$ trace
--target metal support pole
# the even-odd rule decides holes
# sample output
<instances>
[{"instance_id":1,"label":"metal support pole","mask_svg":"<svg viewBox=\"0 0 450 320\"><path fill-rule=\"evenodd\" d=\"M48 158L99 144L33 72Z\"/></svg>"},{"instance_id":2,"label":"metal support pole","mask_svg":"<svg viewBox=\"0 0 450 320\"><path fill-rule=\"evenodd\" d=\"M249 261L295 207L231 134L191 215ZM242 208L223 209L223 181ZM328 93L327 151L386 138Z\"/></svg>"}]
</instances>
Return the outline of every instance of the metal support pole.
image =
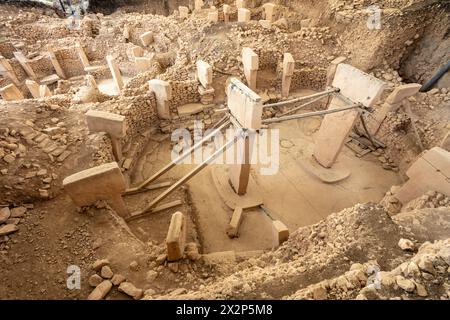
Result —
<instances>
[{"instance_id":1,"label":"metal support pole","mask_svg":"<svg viewBox=\"0 0 450 320\"><path fill-rule=\"evenodd\" d=\"M180 156L168 164L149 178L144 181L136 187L128 189L124 194L127 195L133 194L137 192L144 187L158 178L165 173L171 169L180 162L187 157L191 155L191 153L202 146L204 142L208 140L224 128L230 124L230 120L225 120L225 123L221 124L218 128L213 131ZM226 119L225 116L219 123Z\"/></svg>"},{"instance_id":2,"label":"metal support pole","mask_svg":"<svg viewBox=\"0 0 450 320\"><path fill-rule=\"evenodd\" d=\"M156 198L146 207L142 211L132 214L133 218L134 217L138 216L150 210L157 204L164 199L170 194L193 177L209 164L213 161L221 154L236 142L236 136L230 140L219 149L207 159L187 174L166 190Z\"/></svg>"},{"instance_id":3,"label":"metal support pole","mask_svg":"<svg viewBox=\"0 0 450 320\"><path fill-rule=\"evenodd\" d=\"M348 110L359 108L363 109L362 108L362 104L357 103L346 107L333 109L319 111L306 113L275 118L267 119L262 121L263 124L280 122L290 120L299 119L316 116L321 116L333 113L342 112Z\"/></svg>"},{"instance_id":4,"label":"metal support pole","mask_svg":"<svg viewBox=\"0 0 450 320\"><path fill-rule=\"evenodd\" d=\"M314 94L307 96L297 98L285 101L283 101L275 103L263 105L263 108L274 107L278 107L288 105L294 103L303 101L320 97L328 96L328 95L339 92L341 90L338 88L333 88L328 90Z\"/></svg>"}]
</instances>

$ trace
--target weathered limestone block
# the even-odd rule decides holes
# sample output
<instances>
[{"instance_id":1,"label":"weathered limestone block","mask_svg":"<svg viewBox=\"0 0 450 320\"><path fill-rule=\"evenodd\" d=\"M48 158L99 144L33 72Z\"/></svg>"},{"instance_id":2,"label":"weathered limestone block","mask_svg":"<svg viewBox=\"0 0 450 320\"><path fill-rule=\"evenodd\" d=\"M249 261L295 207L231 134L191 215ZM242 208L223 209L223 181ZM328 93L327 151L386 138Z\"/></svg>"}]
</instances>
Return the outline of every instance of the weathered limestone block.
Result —
<instances>
[{"instance_id":1,"label":"weathered limestone block","mask_svg":"<svg viewBox=\"0 0 450 320\"><path fill-rule=\"evenodd\" d=\"M225 4L223 6L224 22L229 22L229 19L231 11L231 7L229 5Z\"/></svg>"},{"instance_id":2,"label":"weathered limestone block","mask_svg":"<svg viewBox=\"0 0 450 320\"><path fill-rule=\"evenodd\" d=\"M162 80L157 79L153 79L148 82L150 90L154 92L156 98L157 104L157 112L158 116L162 119L170 119L170 111L169 102L172 98L172 92L171 88L170 83Z\"/></svg>"},{"instance_id":3,"label":"weathered limestone block","mask_svg":"<svg viewBox=\"0 0 450 320\"><path fill-rule=\"evenodd\" d=\"M235 2L236 6L238 9L242 8L246 8L246 0L236 0Z\"/></svg>"},{"instance_id":4,"label":"weathered limestone block","mask_svg":"<svg viewBox=\"0 0 450 320\"><path fill-rule=\"evenodd\" d=\"M17 60L30 78L34 80L38 79L37 78L37 76L34 71L29 64L29 62L22 52L14 52L14 55Z\"/></svg>"},{"instance_id":5,"label":"weathered limestone block","mask_svg":"<svg viewBox=\"0 0 450 320\"><path fill-rule=\"evenodd\" d=\"M184 19L188 18L189 14L189 8L185 6L179 6L179 10L180 18L183 19Z\"/></svg>"},{"instance_id":6,"label":"weathered limestone block","mask_svg":"<svg viewBox=\"0 0 450 320\"><path fill-rule=\"evenodd\" d=\"M113 151L116 161L120 161L122 158L122 151L120 139L125 136L126 130L125 120L125 116L107 112L94 110L89 110L85 115L88 128L90 132L105 132L109 134L111 140Z\"/></svg>"},{"instance_id":7,"label":"weathered limestone block","mask_svg":"<svg viewBox=\"0 0 450 320\"><path fill-rule=\"evenodd\" d=\"M41 98L48 97L52 96L52 94L50 90L47 85L43 84L41 86L40 84L39 90L40 96Z\"/></svg>"},{"instance_id":8,"label":"weathered limestone block","mask_svg":"<svg viewBox=\"0 0 450 320\"><path fill-rule=\"evenodd\" d=\"M195 0L194 3L195 12L196 11L200 11L202 8L204 4L203 0Z\"/></svg>"},{"instance_id":9,"label":"weathered limestone block","mask_svg":"<svg viewBox=\"0 0 450 320\"><path fill-rule=\"evenodd\" d=\"M106 58L109 68L113 77L113 79L120 93L124 85L121 73L119 68L115 60L111 55L107 55Z\"/></svg>"},{"instance_id":10,"label":"weathered limestone block","mask_svg":"<svg viewBox=\"0 0 450 320\"><path fill-rule=\"evenodd\" d=\"M230 80L230 84L227 89L227 105L232 115L238 120L242 127L256 130L261 128L262 108L262 102L261 97L236 78Z\"/></svg>"},{"instance_id":11,"label":"weathered limestone block","mask_svg":"<svg viewBox=\"0 0 450 320\"><path fill-rule=\"evenodd\" d=\"M14 71L14 70L7 59L4 57L0 55L0 74L4 75L10 79L14 84L19 85L20 85L20 83Z\"/></svg>"},{"instance_id":12,"label":"weathered limestone block","mask_svg":"<svg viewBox=\"0 0 450 320\"><path fill-rule=\"evenodd\" d=\"M139 46L134 46L131 50L132 56L135 58L139 57L143 57L143 56L145 52L143 48Z\"/></svg>"},{"instance_id":13,"label":"weathered limestone block","mask_svg":"<svg viewBox=\"0 0 450 320\"><path fill-rule=\"evenodd\" d=\"M237 79L233 77L227 89L227 104L230 112L240 124L244 128L257 130L261 127L262 107L262 102L261 97L254 92ZM229 175L231 184L234 190L238 195L242 195L246 193L249 180L250 170L250 162L252 149L250 145L251 143L249 137L239 138L236 144L237 152L237 163L230 165Z\"/></svg>"},{"instance_id":14,"label":"weathered limestone block","mask_svg":"<svg viewBox=\"0 0 450 320\"><path fill-rule=\"evenodd\" d=\"M238 22L249 22L251 19L251 14L250 10L243 8L239 8L238 11Z\"/></svg>"},{"instance_id":15,"label":"weathered limestone block","mask_svg":"<svg viewBox=\"0 0 450 320\"><path fill-rule=\"evenodd\" d=\"M234 210L233 214L226 232L227 234L230 238L234 238L238 236L239 228L242 222L243 218L243 209L240 207L236 207Z\"/></svg>"},{"instance_id":16,"label":"weathered limestone block","mask_svg":"<svg viewBox=\"0 0 450 320\"><path fill-rule=\"evenodd\" d=\"M148 31L140 36L140 39L143 46L146 47L150 44L153 43L154 39L154 35L152 31Z\"/></svg>"},{"instance_id":17,"label":"weathered limestone block","mask_svg":"<svg viewBox=\"0 0 450 320\"><path fill-rule=\"evenodd\" d=\"M263 6L265 13L265 20L272 22L274 21L274 13L276 6L275 4L271 3L265 3Z\"/></svg>"},{"instance_id":18,"label":"weathered limestone block","mask_svg":"<svg viewBox=\"0 0 450 320\"><path fill-rule=\"evenodd\" d=\"M59 62L56 57L55 53L53 51L49 50L47 54L57 75L62 79L66 79L66 76Z\"/></svg>"},{"instance_id":19,"label":"weathered limestone block","mask_svg":"<svg viewBox=\"0 0 450 320\"><path fill-rule=\"evenodd\" d=\"M259 60L258 56L251 48L245 47L242 50L242 59L244 72L249 88L253 90L256 90L257 82L257 71L259 67Z\"/></svg>"},{"instance_id":20,"label":"weathered limestone block","mask_svg":"<svg viewBox=\"0 0 450 320\"><path fill-rule=\"evenodd\" d=\"M77 43L75 47L80 60L84 68L90 67L90 63L86 54L84 50L84 49L80 43Z\"/></svg>"},{"instance_id":21,"label":"weathered limestone block","mask_svg":"<svg viewBox=\"0 0 450 320\"><path fill-rule=\"evenodd\" d=\"M295 65L295 61L293 57L290 53L285 53L284 56L283 61L283 65L282 86L282 97L287 97L289 94L290 87L292 76L294 72Z\"/></svg>"},{"instance_id":22,"label":"weathered limestone block","mask_svg":"<svg viewBox=\"0 0 450 320\"><path fill-rule=\"evenodd\" d=\"M439 147L435 147L429 150L428 150L405 172L409 179L395 194L395 196L402 204L406 204L410 201L422 195L428 191L435 191L450 196L450 153L447 151Z\"/></svg>"},{"instance_id":23,"label":"weathered limestone block","mask_svg":"<svg viewBox=\"0 0 450 320\"><path fill-rule=\"evenodd\" d=\"M337 66L342 63L346 61L347 58L342 56L341 57L335 58L335 59L331 61L330 65L327 71L327 77L326 86L331 86L334 78L335 76Z\"/></svg>"},{"instance_id":24,"label":"weathered limestone block","mask_svg":"<svg viewBox=\"0 0 450 320\"><path fill-rule=\"evenodd\" d=\"M287 227L280 221L275 219L272 223L273 241L273 248L275 249L277 248L284 242L289 239L289 231Z\"/></svg>"},{"instance_id":25,"label":"weathered limestone block","mask_svg":"<svg viewBox=\"0 0 450 320\"><path fill-rule=\"evenodd\" d=\"M394 105L402 102L404 99L414 95L420 91L421 85L419 84L413 83L409 83L411 84L407 84L396 87L386 100L386 102L392 105Z\"/></svg>"},{"instance_id":26,"label":"weathered limestone block","mask_svg":"<svg viewBox=\"0 0 450 320\"><path fill-rule=\"evenodd\" d=\"M26 79L25 84L33 97L33 98L37 99L41 97L40 92L40 87L38 83L32 80L28 79Z\"/></svg>"},{"instance_id":27,"label":"weathered limestone block","mask_svg":"<svg viewBox=\"0 0 450 320\"><path fill-rule=\"evenodd\" d=\"M0 88L0 94L3 99L7 101L21 100L25 98L24 97L20 90L13 84L10 84L2 88Z\"/></svg>"},{"instance_id":28,"label":"weathered limestone block","mask_svg":"<svg viewBox=\"0 0 450 320\"><path fill-rule=\"evenodd\" d=\"M123 217L129 216L121 195L126 189L126 182L121 170L116 162L112 162L88 169L79 172L67 177L63 181L63 187L74 203L78 206L85 206L90 205L99 200L108 200L115 211Z\"/></svg>"},{"instance_id":29,"label":"weathered limestone block","mask_svg":"<svg viewBox=\"0 0 450 320\"><path fill-rule=\"evenodd\" d=\"M197 74L199 82L206 88L210 87L212 85L213 77L213 70L211 66L207 63L201 60L196 61L197 70Z\"/></svg>"},{"instance_id":30,"label":"weathered limestone block","mask_svg":"<svg viewBox=\"0 0 450 320\"><path fill-rule=\"evenodd\" d=\"M208 21L215 23L219 22L218 21L218 10L216 9L214 9L209 12L208 13Z\"/></svg>"},{"instance_id":31,"label":"weathered limestone block","mask_svg":"<svg viewBox=\"0 0 450 320\"><path fill-rule=\"evenodd\" d=\"M112 136L119 138L123 137L126 134L125 116L113 113L103 111L93 110L89 110L85 115L88 128L90 132L105 132Z\"/></svg>"},{"instance_id":32,"label":"weathered limestone block","mask_svg":"<svg viewBox=\"0 0 450 320\"><path fill-rule=\"evenodd\" d=\"M168 232L166 239L167 253L167 261L175 261L180 259L183 257L184 249L186 241L186 220L182 212L175 212L172 216Z\"/></svg>"},{"instance_id":33,"label":"weathered limestone block","mask_svg":"<svg viewBox=\"0 0 450 320\"><path fill-rule=\"evenodd\" d=\"M88 300L100 300L102 299L108 294L112 287L112 284L110 280L105 280L99 284L91 293L88 297Z\"/></svg>"},{"instance_id":34,"label":"weathered limestone block","mask_svg":"<svg viewBox=\"0 0 450 320\"><path fill-rule=\"evenodd\" d=\"M271 22L268 20L259 20L259 24L264 28L270 28L271 26Z\"/></svg>"},{"instance_id":35,"label":"weathered limestone block","mask_svg":"<svg viewBox=\"0 0 450 320\"><path fill-rule=\"evenodd\" d=\"M135 60L135 65L138 72L144 72L149 70L150 68L151 70L152 62L153 58L143 57L136 57Z\"/></svg>"},{"instance_id":36,"label":"weathered limestone block","mask_svg":"<svg viewBox=\"0 0 450 320\"><path fill-rule=\"evenodd\" d=\"M328 168L332 166L340 152L348 135L353 127L360 113L359 109L354 109L326 115L323 120L316 139L314 154L315 159L323 166ZM358 102L367 107L373 106L379 98L385 87L384 82L349 65L340 63L337 67L332 86L340 89L340 93L354 102ZM334 97L331 102L329 109L339 108L346 105L338 97Z\"/></svg>"}]
</instances>

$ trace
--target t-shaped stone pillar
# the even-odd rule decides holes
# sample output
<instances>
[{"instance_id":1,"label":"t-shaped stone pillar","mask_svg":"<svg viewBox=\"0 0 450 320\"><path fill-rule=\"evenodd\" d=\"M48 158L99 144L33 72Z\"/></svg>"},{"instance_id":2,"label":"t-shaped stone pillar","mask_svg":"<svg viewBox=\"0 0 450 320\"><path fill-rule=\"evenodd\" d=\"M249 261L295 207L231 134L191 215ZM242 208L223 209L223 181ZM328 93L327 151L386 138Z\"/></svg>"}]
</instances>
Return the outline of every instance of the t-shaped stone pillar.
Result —
<instances>
[{"instance_id":1,"label":"t-shaped stone pillar","mask_svg":"<svg viewBox=\"0 0 450 320\"><path fill-rule=\"evenodd\" d=\"M283 63L282 86L282 97L286 97L289 96L289 92L291 83L292 76L294 72L295 65L295 61L293 57L290 53L286 53L284 54Z\"/></svg>"},{"instance_id":2,"label":"t-shaped stone pillar","mask_svg":"<svg viewBox=\"0 0 450 320\"><path fill-rule=\"evenodd\" d=\"M223 6L224 22L227 23L229 22L229 19L231 11L231 7L228 5L224 4Z\"/></svg>"},{"instance_id":3,"label":"t-shaped stone pillar","mask_svg":"<svg viewBox=\"0 0 450 320\"><path fill-rule=\"evenodd\" d=\"M147 31L149 32L146 32L140 36L141 41L143 46L146 47L154 41L154 35L152 31Z\"/></svg>"},{"instance_id":4,"label":"t-shaped stone pillar","mask_svg":"<svg viewBox=\"0 0 450 320\"><path fill-rule=\"evenodd\" d=\"M250 10L249 10L245 8L239 8L238 11L238 22L249 22L251 19L251 14Z\"/></svg>"},{"instance_id":5,"label":"t-shaped stone pillar","mask_svg":"<svg viewBox=\"0 0 450 320\"><path fill-rule=\"evenodd\" d=\"M7 101L21 100L25 98L24 97L20 90L13 84L10 84L2 88L0 88L0 94L3 99Z\"/></svg>"},{"instance_id":6,"label":"t-shaped stone pillar","mask_svg":"<svg viewBox=\"0 0 450 320\"><path fill-rule=\"evenodd\" d=\"M90 63L86 54L81 44L79 43L78 42L75 46L76 51L83 66L83 68L85 68L90 67Z\"/></svg>"},{"instance_id":7,"label":"t-shaped stone pillar","mask_svg":"<svg viewBox=\"0 0 450 320\"><path fill-rule=\"evenodd\" d=\"M212 8L210 12L208 12L208 21L215 23L219 22L218 21L218 10L214 8L213 10Z\"/></svg>"},{"instance_id":8,"label":"t-shaped stone pillar","mask_svg":"<svg viewBox=\"0 0 450 320\"><path fill-rule=\"evenodd\" d=\"M262 114L262 102L261 97L254 92L237 79L233 77L227 89L227 94L228 98L227 103L230 112L244 129L248 129L257 130L261 128ZM230 165L230 171L229 175L231 184L234 190L238 195L242 195L246 193L250 175L251 143L250 138L247 136L243 138L239 138L237 145L238 150L237 163Z\"/></svg>"},{"instance_id":9,"label":"t-shaped stone pillar","mask_svg":"<svg viewBox=\"0 0 450 320\"><path fill-rule=\"evenodd\" d=\"M200 11L202 8L204 4L203 0L195 0L194 3L194 10L196 11Z\"/></svg>"},{"instance_id":10,"label":"t-shaped stone pillar","mask_svg":"<svg viewBox=\"0 0 450 320\"><path fill-rule=\"evenodd\" d=\"M327 114L322 121L316 140L314 152L314 156L318 163L329 169L334 163L342 148L360 113L360 109L352 109L346 111ZM372 107L379 98L385 87L384 82L350 65L340 63L337 67L332 86L340 89L341 94L356 103L360 103L367 107ZM331 101L329 109L341 108L347 105L338 97L334 97Z\"/></svg>"},{"instance_id":11,"label":"t-shaped stone pillar","mask_svg":"<svg viewBox=\"0 0 450 320\"><path fill-rule=\"evenodd\" d=\"M126 181L116 161L78 172L64 179L63 184L64 189L77 206L85 206L90 205L99 200L107 200L115 211L124 218L130 216L121 195L126 189Z\"/></svg>"},{"instance_id":12,"label":"t-shaped stone pillar","mask_svg":"<svg viewBox=\"0 0 450 320\"><path fill-rule=\"evenodd\" d=\"M4 57L0 55L0 74L3 74L7 76L14 84L19 85L20 85L20 83L14 71L14 70L7 59Z\"/></svg>"},{"instance_id":13,"label":"t-shaped stone pillar","mask_svg":"<svg viewBox=\"0 0 450 320\"><path fill-rule=\"evenodd\" d=\"M238 9L242 8L246 8L246 1L244 0L236 0L235 2L236 6Z\"/></svg>"},{"instance_id":14,"label":"t-shaped stone pillar","mask_svg":"<svg viewBox=\"0 0 450 320\"><path fill-rule=\"evenodd\" d=\"M13 53L15 57L27 74L31 79L36 80L37 78L37 77L34 71L29 64L28 60L24 55L22 52L15 52Z\"/></svg>"},{"instance_id":15,"label":"t-shaped stone pillar","mask_svg":"<svg viewBox=\"0 0 450 320\"><path fill-rule=\"evenodd\" d=\"M177 212L172 215L170 224L166 239L167 253L167 261L174 261L182 259L185 247L187 230L186 227L186 220L182 212Z\"/></svg>"},{"instance_id":16,"label":"t-shaped stone pillar","mask_svg":"<svg viewBox=\"0 0 450 320\"><path fill-rule=\"evenodd\" d=\"M258 56L251 48L245 47L242 50L242 59L244 72L245 78L246 76L247 83L250 89L255 91L256 89L257 77L257 71L259 67L259 60Z\"/></svg>"},{"instance_id":17,"label":"t-shaped stone pillar","mask_svg":"<svg viewBox=\"0 0 450 320\"><path fill-rule=\"evenodd\" d=\"M125 136L126 130L125 120L125 116L107 112L94 110L89 110L85 115L88 128L91 133L96 132L106 132L110 137L113 151L116 161L121 161L122 157L122 151L121 146L120 139Z\"/></svg>"},{"instance_id":18,"label":"t-shaped stone pillar","mask_svg":"<svg viewBox=\"0 0 450 320\"><path fill-rule=\"evenodd\" d=\"M47 54L55 70L57 75L62 79L66 79L66 76L59 62L56 57L55 53L51 50L49 50Z\"/></svg>"},{"instance_id":19,"label":"t-shaped stone pillar","mask_svg":"<svg viewBox=\"0 0 450 320\"><path fill-rule=\"evenodd\" d=\"M272 3L265 3L263 6L263 7L265 11L265 16L266 16L265 20L272 22L274 21L274 12L276 5Z\"/></svg>"},{"instance_id":20,"label":"t-shaped stone pillar","mask_svg":"<svg viewBox=\"0 0 450 320\"><path fill-rule=\"evenodd\" d=\"M38 83L32 80L28 79L25 82L25 84L33 97L33 98L37 99L41 97L40 94L40 88Z\"/></svg>"},{"instance_id":21,"label":"t-shaped stone pillar","mask_svg":"<svg viewBox=\"0 0 450 320\"><path fill-rule=\"evenodd\" d=\"M179 9L180 18L183 19L184 19L188 18L189 14L189 8L185 6L179 6L179 7L178 11Z\"/></svg>"},{"instance_id":22,"label":"t-shaped stone pillar","mask_svg":"<svg viewBox=\"0 0 450 320\"><path fill-rule=\"evenodd\" d=\"M114 81L119 91L120 93L124 85L121 73L119 68L113 57L111 55L107 55L106 59L110 70Z\"/></svg>"},{"instance_id":23,"label":"t-shaped stone pillar","mask_svg":"<svg viewBox=\"0 0 450 320\"><path fill-rule=\"evenodd\" d=\"M171 100L172 96L171 88L170 83L162 80L157 79L153 79L148 82L150 90L154 92L156 98L157 108L157 113L159 118L164 119L171 119L170 112L169 101Z\"/></svg>"},{"instance_id":24,"label":"t-shaped stone pillar","mask_svg":"<svg viewBox=\"0 0 450 320\"><path fill-rule=\"evenodd\" d=\"M206 88L210 87L212 85L213 75L213 71L211 65L201 60L196 61L197 71L197 76L200 83Z\"/></svg>"}]
</instances>

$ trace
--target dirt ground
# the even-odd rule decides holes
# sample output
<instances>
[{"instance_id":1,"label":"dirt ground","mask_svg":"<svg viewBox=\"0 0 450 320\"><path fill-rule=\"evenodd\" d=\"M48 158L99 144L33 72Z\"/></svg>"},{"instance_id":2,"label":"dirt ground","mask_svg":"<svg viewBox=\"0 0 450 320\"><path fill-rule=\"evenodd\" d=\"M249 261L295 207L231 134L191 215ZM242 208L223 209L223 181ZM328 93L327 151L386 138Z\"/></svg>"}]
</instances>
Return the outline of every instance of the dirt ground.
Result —
<instances>
[{"instance_id":1,"label":"dirt ground","mask_svg":"<svg viewBox=\"0 0 450 320\"><path fill-rule=\"evenodd\" d=\"M449 58L449 6L435 1L381 1L383 28L376 30L367 29L367 1L324 0L320 1L295 0L288 4L278 4L272 27L265 28L257 21L266 17L260 3L251 8L252 22L238 24L235 9L228 24L223 23L222 1L217 2L219 23L208 22L208 7L181 20L177 6L190 4L169 1L167 6L158 5L144 10L142 3L131 3L110 14L100 8L83 19L79 29L68 29L66 20L47 9L0 4L0 54L9 61L22 84L18 87L26 99L14 101L0 100L0 211L0 228L8 226L14 230L0 235L0 299L95 299L102 290L101 299L450 299L450 194L430 190L403 206L394 198L394 190L408 181L407 170L422 154L413 125L425 150L438 146L450 152L450 89L447 75L437 82L433 89L408 98L413 116L402 106L388 113L375 137L383 146L358 155L351 143L346 143L332 169L321 168L312 157L322 117L313 117L268 125L279 134L279 163L275 174L263 175L264 164L252 166L247 199L261 199L267 212L259 208L245 209L237 238L230 238L226 232L233 213L216 181L227 187L228 165L218 164L209 165L160 203L165 204L179 200L181 204L126 222L103 200L86 207L77 207L62 186L64 177L114 160L110 138L105 133L90 133L85 122L85 111L99 110L122 115L127 119L127 135L122 138L124 158L118 164L129 187L136 186L170 162L175 143L170 138L176 128L192 129L197 121L209 128L223 116L227 101L225 89L231 77L245 79L241 55L242 47L251 47L260 57L256 92L266 104L284 100L280 97L283 53L291 52L296 62L289 100L323 90L331 60L344 55L346 62L386 82L387 88L369 117L376 118L393 89L409 82L425 83ZM40 79L54 72L43 53L55 47L62 67L70 76L47 85L53 96L34 99L23 82L29 77L12 53L22 50ZM186 221L186 239L182 258L168 262L166 239L173 212L182 212ZM171 82L170 120L157 117L157 101L147 82L155 78ZM214 97L200 97L195 62L201 59L212 65ZM130 213L141 210L165 190L166 186L122 197ZM73 45L80 41L92 65L101 67L91 74L99 87L91 87ZM179 164L149 185L164 182L173 184L192 170L196 164ZM107 54L114 55L126 85L119 92L104 61ZM279 220L289 229L289 239L274 249L273 220ZM130 51L140 45L152 63L145 72L137 69ZM334 183L323 183L316 172L349 173L349 177ZM68 285L73 265L80 270L81 288L70 289ZM202 112L182 116L179 107L201 102ZM265 108L262 119L276 117L290 108ZM145 48L138 36L149 29L154 33L153 43ZM381 290L369 285L375 267L380 272ZM0 88L14 83L2 68ZM320 102L300 112L322 111L327 104ZM101 283L112 286L103 293ZM130 35L124 37L126 26ZM7 210L8 218L1 220Z\"/></svg>"}]
</instances>

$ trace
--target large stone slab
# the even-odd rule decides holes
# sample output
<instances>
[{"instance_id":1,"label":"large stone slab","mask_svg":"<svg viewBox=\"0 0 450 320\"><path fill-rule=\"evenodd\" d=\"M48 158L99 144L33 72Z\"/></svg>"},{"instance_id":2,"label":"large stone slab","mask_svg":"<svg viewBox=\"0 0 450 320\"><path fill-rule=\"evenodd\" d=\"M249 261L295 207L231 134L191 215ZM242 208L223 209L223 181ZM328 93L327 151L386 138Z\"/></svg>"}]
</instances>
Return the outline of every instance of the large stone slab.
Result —
<instances>
[{"instance_id":1,"label":"large stone slab","mask_svg":"<svg viewBox=\"0 0 450 320\"><path fill-rule=\"evenodd\" d=\"M262 107L262 102L261 97L236 78L232 78L227 89L227 95L228 97L227 102L230 112L238 121L242 127L250 129L261 129Z\"/></svg>"},{"instance_id":2,"label":"large stone slab","mask_svg":"<svg viewBox=\"0 0 450 320\"><path fill-rule=\"evenodd\" d=\"M201 60L196 61L197 72L197 76L200 83L206 88L210 87L212 85L213 79L213 70L210 64L207 63Z\"/></svg>"},{"instance_id":3,"label":"large stone slab","mask_svg":"<svg viewBox=\"0 0 450 320\"><path fill-rule=\"evenodd\" d=\"M93 110L89 110L85 115L88 128L90 132L105 132L115 137L120 138L124 136L126 131L125 116L108 112L102 111Z\"/></svg>"},{"instance_id":4,"label":"large stone slab","mask_svg":"<svg viewBox=\"0 0 450 320\"><path fill-rule=\"evenodd\" d=\"M177 212L172 215L170 224L166 239L167 253L167 261L175 261L181 259L183 256L186 240L186 220L182 212Z\"/></svg>"},{"instance_id":5,"label":"large stone slab","mask_svg":"<svg viewBox=\"0 0 450 320\"><path fill-rule=\"evenodd\" d=\"M78 206L84 206L92 204L99 200L107 200L123 193L126 189L126 182L120 168L116 162L112 162L88 169L79 172L67 177L63 181L63 187L74 203Z\"/></svg>"},{"instance_id":6,"label":"large stone slab","mask_svg":"<svg viewBox=\"0 0 450 320\"><path fill-rule=\"evenodd\" d=\"M444 194L450 197L450 152L447 151L439 147L435 147L424 152L420 158L408 169L406 173L409 179L395 194L395 197L399 199L401 203L405 204L429 191L436 191Z\"/></svg>"},{"instance_id":7,"label":"large stone slab","mask_svg":"<svg viewBox=\"0 0 450 320\"><path fill-rule=\"evenodd\" d=\"M315 159L323 166L328 168L331 167L337 158L344 144L347 137L354 125L359 115L359 109L355 109L326 115L323 120L316 139L314 154ZM340 89L340 93L354 102L358 102L367 107L372 107L379 98L385 87L384 82L349 65L340 63L337 67L332 86ZM341 99L334 97L330 104L329 109L334 109L342 107L346 105Z\"/></svg>"},{"instance_id":8,"label":"large stone slab","mask_svg":"<svg viewBox=\"0 0 450 320\"><path fill-rule=\"evenodd\" d=\"M13 84L10 84L2 88L0 88L0 95L4 100L9 101L20 100L24 99L24 97L20 90Z\"/></svg>"},{"instance_id":9,"label":"large stone slab","mask_svg":"<svg viewBox=\"0 0 450 320\"><path fill-rule=\"evenodd\" d=\"M154 92L157 104L157 113L159 118L164 119L171 119L170 113L169 102L172 98L172 92L171 88L170 83L159 79L153 79L148 82L150 90Z\"/></svg>"}]
</instances>

